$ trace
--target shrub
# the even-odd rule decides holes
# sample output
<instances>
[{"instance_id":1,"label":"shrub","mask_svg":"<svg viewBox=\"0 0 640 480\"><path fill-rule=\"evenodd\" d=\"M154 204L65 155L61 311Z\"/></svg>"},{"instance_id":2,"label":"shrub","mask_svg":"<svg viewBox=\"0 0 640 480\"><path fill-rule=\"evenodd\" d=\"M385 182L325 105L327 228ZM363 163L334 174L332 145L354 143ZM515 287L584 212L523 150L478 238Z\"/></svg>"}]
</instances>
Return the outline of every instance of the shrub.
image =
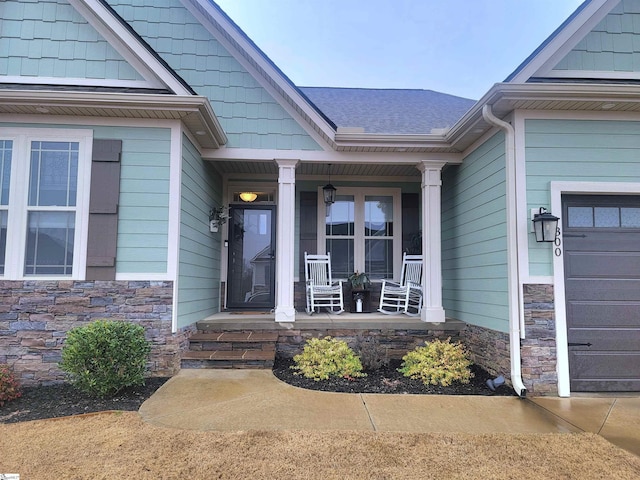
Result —
<instances>
[{"instance_id":1,"label":"shrub","mask_svg":"<svg viewBox=\"0 0 640 480\"><path fill-rule=\"evenodd\" d=\"M403 357L403 362L399 371L408 377L421 380L426 385L430 384L434 385L449 386L456 380L464 384L468 383L473 375L469 368L472 363L463 345L459 343L451 343L449 338L445 341L435 340L413 350Z\"/></svg>"},{"instance_id":2,"label":"shrub","mask_svg":"<svg viewBox=\"0 0 640 480\"><path fill-rule=\"evenodd\" d=\"M363 368L370 371L377 370L389 364L389 359L387 353L387 349L380 345L379 341L376 337L370 336L366 337L360 333L356 338L354 349L361 361Z\"/></svg>"},{"instance_id":3,"label":"shrub","mask_svg":"<svg viewBox=\"0 0 640 480\"><path fill-rule=\"evenodd\" d=\"M362 371L363 368L360 360L346 342L328 337L322 339L314 338L307 341L302 353L295 356L294 359L295 364L291 368L298 371L294 374L317 380L326 380L332 377L354 378L366 376Z\"/></svg>"},{"instance_id":4,"label":"shrub","mask_svg":"<svg viewBox=\"0 0 640 480\"><path fill-rule=\"evenodd\" d=\"M93 396L104 397L114 395L125 387L144 384L144 376L147 358L150 352L150 345L144 336L144 330L141 326L125 322L99 320L85 326L75 328L69 331L62 353L61 369L69 374L70 381L79 389Z\"/></svg>"},{"instance_id":5,"label":"shrub","mask_svg":"<svg viewBox=\"0 0 640 480\"><path fill-rule=\"evenodd\" d=\"M20 386L18 381L8 365L4 364L0 364L0 407L4 405L5 403L18 398L21 396Z\"/></svg>"}]
</instances>

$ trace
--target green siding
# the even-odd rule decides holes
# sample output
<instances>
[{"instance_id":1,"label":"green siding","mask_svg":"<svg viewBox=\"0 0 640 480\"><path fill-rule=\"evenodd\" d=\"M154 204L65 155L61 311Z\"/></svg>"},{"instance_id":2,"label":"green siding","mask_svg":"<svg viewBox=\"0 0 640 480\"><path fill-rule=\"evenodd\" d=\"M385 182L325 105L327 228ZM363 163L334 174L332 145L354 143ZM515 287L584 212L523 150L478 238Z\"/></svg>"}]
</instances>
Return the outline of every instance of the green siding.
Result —
<instances>
[{"instance_id":1,"label":"green siding","mask_svg":"<svg viewBox=\"0 0 640 480\"><path fill-rule=\"evenodd\" d=\"M222 181L219 175L210 164L202 160L194 146L184 137L183 142L183 153L180 236L178 301L178 327L184 327L220 311L220 271L221 233L210 233L208 227L208 216L210 208L221 204Z\"/></svg>"},{"instance_id":2,"label":"green siding","mask_svg":"<svg viewBox=\"0 0 640 480\"><path fill-rule=\"evenodd\" d=\"M616 72L640 72L640 0L622 0L585 38L554 67L555 71L570 70L576 70Z\"/></svg>"},{"instance_id":3,"label":"green siding","mask_svg":"<svg viewBox=\"0 0 640 480\"><path fill-rule=\"evenodd\" d=\"M150 273L161 274L167 272L169 217L169 189L171 134L170 129L163 128L113 127L94 127L94 137L99 138L108 138L121 139L123 143L121 163L121 177L119 207L118 236L116 268L118 274L137 273Z\"/></svg>"},{"instance_id":4,"label":"green siding","mask_svg":"<svg viewBox=\"0 0 640 480\"><path fill-rule=\"evenodd\" d=\"M525 143L527 202L528 209L543 206L547 207L550 203L550 181L627 182L640 182L640 168L637 163L640 153L640 122L624 121L556 120L526 120L525 125ZM531 275L552 275L552 249L547 245L536 243L532 235L529 235L529 262ZM557 215L561 212L552 212Z\"/></svg>"},{"instance_id":5,"label":"green siding","mask_svg":"<svg viewBox=\"0 0 640 480\"><path fill-rule=\"evenodd\" d=\"M86 128L94 130L94 138L119 139L123 141L123 147L121 159L121 188L118 213L118 239L116 267L117 274L167 274L169 199L169 175L171 131L165 128L125 127L85 126L56 124L44 126L40 124L12 124L0 124L0 127L71 129Z\"/></svg>"},{"instance_id":6,"label":"green siding","mask_svg":"<svg viewBox=\"0 0 640 480\"><path fill-rule=\"evenodd\" d=\"M2 36L0 40L0 75L98 79L143 80L136 70L112 47L94 29L66 0L4 0L1 4L1 22Z\"/></svg>"},{"instance_id":7,"label":"green siding","mask_svg":"<svg viewBox=\"0 0 640 480\"><path fill-rule=\"evenodd\" d=\"M443 170L442 220L443 304L447 316L472 324L504 332L508 331L507 231L505 154L504 135L500 132L467 157L460 166L451 166Z\"/></svg>"},{"instance_id":8,"label":"green siding","mask_svg":"<svg viewBox=\"0 0 640 480\"><path fill-rule=\"evenodd\" d=\"M178 0L167 0L160 2L151 2L144 0L110 0L109 3L189 85L201 95L208 97L228 137L228 147L293 150L322 150L319 146L266 91L183 6Z\"/></svg>"}]
</instances>

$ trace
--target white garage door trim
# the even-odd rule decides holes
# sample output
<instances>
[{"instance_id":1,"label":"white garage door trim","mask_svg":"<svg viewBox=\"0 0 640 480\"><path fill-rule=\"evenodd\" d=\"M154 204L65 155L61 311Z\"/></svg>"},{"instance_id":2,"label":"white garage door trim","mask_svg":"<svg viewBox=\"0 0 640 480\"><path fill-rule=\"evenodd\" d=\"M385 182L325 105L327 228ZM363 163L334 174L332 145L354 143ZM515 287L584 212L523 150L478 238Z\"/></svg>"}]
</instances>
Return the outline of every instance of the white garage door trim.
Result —
<instances>
[{"instance_id":1,"label":"white garage door trim","mask_svg":"<svg viewBox=\"0 0 640 480\"><path fill-rule=\"evenodd\" d=\"M562 397L570 397L569 357L568 352L566 307L564 280L564 268L563 257L553 255L554 284L554 295L556 326L556 341L558 388L558 395ZM640 183L604 182L562 182L552 181L550 185L551 191L551 212L558 214L562 211L562 202L561 198L563 194L609 194L613 195L622 194L640 194Z\"/></svg>"}]
</instances>

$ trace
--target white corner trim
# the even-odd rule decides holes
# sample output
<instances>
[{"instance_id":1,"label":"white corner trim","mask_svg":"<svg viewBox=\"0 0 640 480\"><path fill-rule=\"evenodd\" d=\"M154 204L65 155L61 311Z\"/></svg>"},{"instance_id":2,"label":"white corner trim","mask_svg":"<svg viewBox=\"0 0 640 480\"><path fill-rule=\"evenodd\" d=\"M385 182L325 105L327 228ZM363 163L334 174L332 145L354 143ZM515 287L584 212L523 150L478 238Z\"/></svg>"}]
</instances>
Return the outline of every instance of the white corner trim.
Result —
<instances>
[{"instance_id":1,"label":"white corner trim","mask_svg":"<svg viewBox=\"0 0 640 480\"><path fill-rule=\"evenodd\" d=\"M142 44L134 34L122 25L120 21L113 16L112 12L98 0L69 0L69 2L105 39L126 60L148 81L150 86L157 87L169 87L176 95L191 95L190 91L174 76L172 72L149 51L146 45Z\"/></svg>"},{"instance_id":2,"label":"white corner trim","mask_svg":"<svg viewBox=\"0 0 640 480\"><path fill-rule=\"evenodd\" d=\"M554 298L556 325L556 342L558 386L558 395L562 397L570 397L570 379L569 370L566 304L564 265L563 256L554 256L553 261L554 279ZM640 183L606 182L575 182L554 181L550 183L551 199L551 211L562 211L562 194L640 194Z\"/></svg>"},{"instance_id":3,"label":"white corner trim","mask_svg":"<svg viewBox=\"0 0 640 480\"><path fill-rule=\"evenodd\" d=\"M169 277L173 279L172 306L172 333L177 332L178 326L178 297L180 237L181 206L182 166L182 129L179 123L171 130L169 204L168 233L167 264L167 273Z\"/></svg>"}]
</instances>

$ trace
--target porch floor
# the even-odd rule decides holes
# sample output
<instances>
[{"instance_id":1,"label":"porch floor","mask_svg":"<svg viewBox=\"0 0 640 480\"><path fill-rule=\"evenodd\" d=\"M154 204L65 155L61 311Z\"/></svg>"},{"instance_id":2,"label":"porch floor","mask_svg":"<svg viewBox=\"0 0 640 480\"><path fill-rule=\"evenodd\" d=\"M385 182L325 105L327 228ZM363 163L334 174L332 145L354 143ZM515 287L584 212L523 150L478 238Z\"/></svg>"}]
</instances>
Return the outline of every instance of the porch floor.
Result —
<instances>
[{"instance_id":1,"label":"porch floor","mask_svg":"<svg viewBox=\"0 0 640 480\"><path fill-rule=\"evenodd\" d=\"M410 317L404 314L392 315L386 315L378 312L372 313L353 313L345 312L341 314L317 313L310 315L303 313L296 314L295 322L275 322L275 313L251 312L219 312L196 323L199 331L216 330L279 330L350 329L401 330L415 330L432 331L436 330L449 331L458 331L463 329L466 324L460 321L448 319L443 323L429 323L421 321L419 317Z\"/></svg>"}]
</instances>

